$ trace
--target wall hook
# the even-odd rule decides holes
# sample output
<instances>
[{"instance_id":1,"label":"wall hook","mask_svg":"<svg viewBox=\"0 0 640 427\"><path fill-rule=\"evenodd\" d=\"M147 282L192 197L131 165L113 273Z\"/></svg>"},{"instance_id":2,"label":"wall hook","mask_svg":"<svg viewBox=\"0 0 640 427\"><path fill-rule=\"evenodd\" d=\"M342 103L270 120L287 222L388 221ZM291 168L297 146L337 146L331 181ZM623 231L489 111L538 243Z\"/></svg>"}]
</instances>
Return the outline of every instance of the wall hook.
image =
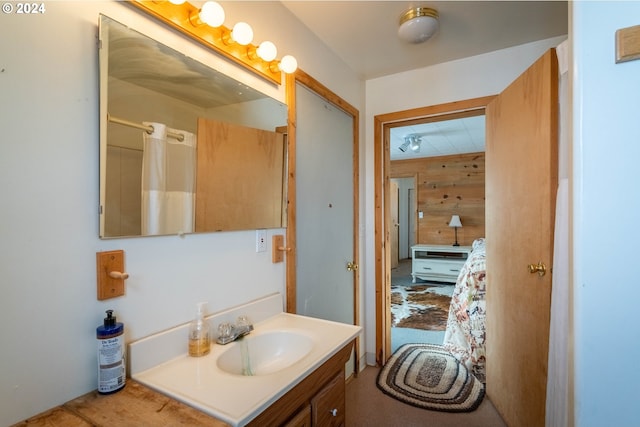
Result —
<instances>
[{"instance_id":1,"label":"wall hook","mask_svg":"<svg viewBox=\"0 0 640 427\"><path fill-rule=\"evenodd\" d=\"M272 262L275 263L284 262L284 253L292 251L290 247L285 246L284 239L284 235L272 235Z\"/></svg>"},{"instance_id":2,"label":"wall hook","mask_svg":"<svg viewBox=\"0 0 640 427\"><path fill-rule=\"evenodd\" d=\"M108 273L109 276L114 279L120 279L125 280L129 278L129 274L125 272L113 271L112 271Z\"/></svg>"},{"instance_id":3,"label":"wall hook","mask_svg":"<svg viewBox=\"0 0 640 427\"><path fill-rule=\"evenodd\" d=\"M98 300L103 300L120 296L125 295L124 281L129 278L129 274L125 272L124 257L124 250L113 250L115 251L96 252L97 272L97 296Z\"/></svg>"}]
</instances>

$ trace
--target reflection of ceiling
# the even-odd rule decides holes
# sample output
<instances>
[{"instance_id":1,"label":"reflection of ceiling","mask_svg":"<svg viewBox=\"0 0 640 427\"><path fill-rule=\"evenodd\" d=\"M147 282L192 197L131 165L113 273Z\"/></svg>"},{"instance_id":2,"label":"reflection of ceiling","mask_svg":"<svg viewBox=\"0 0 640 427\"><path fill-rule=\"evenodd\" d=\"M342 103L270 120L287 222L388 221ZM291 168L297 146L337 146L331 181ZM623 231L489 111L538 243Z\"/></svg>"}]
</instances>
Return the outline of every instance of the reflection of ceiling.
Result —
<instances>
[{"instance_id":1,"label":"reflection of ceiling","mask_svg":"<svg viewBox=\"0 0 640 427\"><path fill-rule=\"evenodd\" d=\"M390 146L390 160L413 159L411 158L438 156L478 152L485 152L485 115L478 116L394 128L390 130L391 135ZM408 148L403 153L399 148L405 141L406 135L416 135L421 137L420 149L417 153Z\"/></svg>"},{"instance_id":2,"label":"reflection of ceiling","mask_svg":"<svg viewBox=\"0 0 640 427\"><path fill-rule=\"evenodd\" d=\"M149 89L203 108L211 108L266 98L265 95L218 72L188 57L120 24L112 25L108 28L109 58L109 76Z\"/></svg>"}]
</instances>

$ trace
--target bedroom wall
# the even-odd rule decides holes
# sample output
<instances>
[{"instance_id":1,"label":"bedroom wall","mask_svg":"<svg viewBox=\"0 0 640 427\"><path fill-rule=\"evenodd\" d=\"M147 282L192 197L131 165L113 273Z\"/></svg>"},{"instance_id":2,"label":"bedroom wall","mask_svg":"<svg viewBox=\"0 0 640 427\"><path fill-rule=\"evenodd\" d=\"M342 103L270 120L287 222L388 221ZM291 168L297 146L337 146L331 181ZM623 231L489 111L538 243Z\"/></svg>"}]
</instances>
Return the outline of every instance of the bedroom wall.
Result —
<instances>
[{"instance_id":1,"label":"bedroom wall","mask_svg":"<svg viewBox=\"0 0 640 427\"><path fill-rule=\"evenodd\" d=\"M0 127L3 133L0 148L0 187L3 200L0 204L1 280L0 312L4 321L0 322L0 425L7 426L60 404L96 388L96 327L102 323L107 308L114 309L119 320L125 323L127 342L190 320L194 314L196 301L208 301L208 312L218 311L284 289L284 265L271 263L271 231L267 237L268 252L255 253L255 231L214 233L194 235L103 240L98 239L98 214L99 194L97 21L102 12L151 35L170 39L183 50L226 68L238 79L261 85L259 80L162 26L121 1L47 1L45 15L0 14ZM247 19L260 39L270 37L282 52L292 52L304 69L358 108L363 109L364 84L278 2L224 2L229 20ZM101 302L96 299L96 252L124 248L129 277L124 297ZM262 87L283 102L284 91L263 83Z\"/></svg>"},{"instance_id":2,"label":"bedroom wall","mask_svg":"<svg viewBox=\"0 0 640 427\"><path fill-rule=\"evenodd\" d=\"M420 244L432 244L451 245L455 240L454 229L448 226L452 215L459 215L463 226L458 229L458 241L460 245L470 246L476 238L484 237L485 227L485 153L470 153L470 154L390 161L390 178L415 176L417 184L417 212L423 211L423 219L418 218L416 242Z\"/></svg>"}]
</instances>

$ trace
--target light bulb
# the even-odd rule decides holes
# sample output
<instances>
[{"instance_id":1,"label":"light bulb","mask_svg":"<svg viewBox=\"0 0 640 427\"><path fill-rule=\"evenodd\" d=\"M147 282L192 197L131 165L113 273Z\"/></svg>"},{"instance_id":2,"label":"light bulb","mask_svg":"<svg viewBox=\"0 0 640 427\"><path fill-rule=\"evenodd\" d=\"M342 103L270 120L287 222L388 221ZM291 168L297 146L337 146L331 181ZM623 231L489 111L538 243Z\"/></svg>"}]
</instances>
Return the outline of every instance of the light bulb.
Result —
<instances>
[{"instance_id":1,"label":"light bulb","mask_svg":"<svg viewBox=\"0 0 640 427\"><path fill-rule=\"evenodd\" d=\"M169 2L176 5L180 5L184 3L187 0L169 0Z\"/></svg>"},{"instance_id":2,"label":"light bulb","mask_svg":"<svg viewBox=\"0 0 640 427\"><path fill-rule=\"evenodd\" d=\"M224 10L221 5L214 1L207 1L202 7L199 13L199 16L202 21L203 22L212 27L218 27L222 25L225 18L225 14Z\"/></svg>"},{"instance_id":3,"label":"light bulb","mask_svg":"<svg viewBox=\"0 0 640 427\"><path fill-rule=\"evenodd\" d=\"M246 45L250 44L253 39L253 31L249 24L243 22L239 22L234 25L231 34L231 38L237 43L241 45Z\"/></svg>"},{"instance_id":4,"label":"light bulb","mask_svg":"<svg viewBox=\"0 0 640 427\"><path fill-rule=\"evenodd\" d=\"M296 71L297 67L297 61L294 56L289 55L285 55L280 61L280 69L284 72L288 74L290 74Z\"/></svg>"},{"instance_id":5,"label":"light bulb","mask_svg":"<svg viewBox=\"0 0 640 427\"><path fill-rule=\"evenodd\" d=\"M260 58L267 62L269 62L275 59L277 55L277 48L272 42L268 41L264 41L258 46L257 53Z\"/></svg>"}]
</instances>

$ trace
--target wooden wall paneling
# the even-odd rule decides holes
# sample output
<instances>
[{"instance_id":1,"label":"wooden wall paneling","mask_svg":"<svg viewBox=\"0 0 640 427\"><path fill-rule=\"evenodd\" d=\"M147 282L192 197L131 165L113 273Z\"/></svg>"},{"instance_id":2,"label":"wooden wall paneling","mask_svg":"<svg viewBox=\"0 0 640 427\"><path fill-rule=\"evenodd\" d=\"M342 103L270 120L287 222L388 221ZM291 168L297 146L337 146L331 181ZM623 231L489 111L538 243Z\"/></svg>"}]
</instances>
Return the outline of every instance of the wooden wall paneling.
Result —
<instances>
[{"instance_id":1,"label":"wooden wall paneling","mask_svg":"<svg viewBox=\"0 0 640 427\"><path fill-rule=\"evenodd\" d=\"M424 217L418 220L417 244L453 244L455 240L455 231L448 224L452 214L460 215L463 227L458 229L458 242L462 245L471 245L476 238L484 237L485 229L484 211L485 207L485 153L472 153L468 154L390 161L390 177L398 177L412 175L417 175L417 210L424 212Z\"/></svg>"}]
</instances>

